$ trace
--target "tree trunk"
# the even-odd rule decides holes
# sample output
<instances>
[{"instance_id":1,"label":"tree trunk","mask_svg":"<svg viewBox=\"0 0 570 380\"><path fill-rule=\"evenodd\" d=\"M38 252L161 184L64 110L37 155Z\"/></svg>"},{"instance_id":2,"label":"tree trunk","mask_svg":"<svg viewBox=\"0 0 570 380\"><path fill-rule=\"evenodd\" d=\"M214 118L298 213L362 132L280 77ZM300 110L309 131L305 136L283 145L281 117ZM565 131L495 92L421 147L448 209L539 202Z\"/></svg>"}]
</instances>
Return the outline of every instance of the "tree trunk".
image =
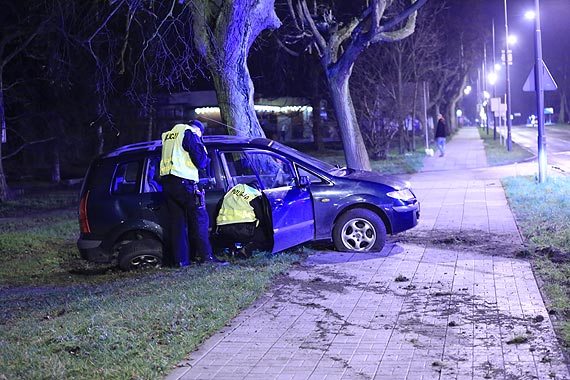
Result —
<instances>
[{"instance_id":1,"label":"tree trunk","mask_svg":"<svg viewBox=\"0 0 570 380\"><path fill-rule=\"evenodd\" d=\"M567 106L566 93L562 90L560 96L560 101L558 123L562 124L565 123L566 115L565 116L565 111Z\"/></svg>"},{"instance_id":2,"label":"tree trunk","mask_svg":"<svg viewBox=\"0 0 570 380\"><path fill-rule=\"evenodd\" d=\"M397 64L397 89L396 96L397 106L396 115L398 124L399 134L399 154L404 155L407 149L407 132L404 122L406 115L401 111L406 108L403 104L403 93L402 64L402 53L401 49L397 49L396 66Z\"/></svg>"},{"instance_id":3,"label":"tree trunk","mask_svg":"<svg viewBox=\"0 0 570 380\"><path fill-rule=\"evenodd\" d=\"M458 128L456 117L456 108L459 101L463 97L463 93L461 90L457 95L452 98L449 103L449 119L448 128L453 134ZM468 73L464 73L462 77L460 87L458 88L462 89L466 87L468 77Z\"/></svg>"},{"instance_id":4,"label":"tree trunk","mask_svg":"<svg viewBox=\"0 0 570 380\"><path fill-rule=\"evenodd\" d=\"M153 140L154 122L154 108L151 104L149 107L148 116L146 135L146 141L151 141Z\"/></svg>"},{"instance_id":5,"label":"tree trunk","mask_svg":"<svg viewBox=\"0 0 570 380\"><path fill-rule=\"evenodd\" d=\"M213 80L221 116L224 123L230 126L229 134L234 134L240 136L265 137L264 133L257 118L254 108L254 87L246 63L245 58L240 68L235 64L213 76ZM248 53L243 53L246 57Z\"/></svg>"},{"instance_id":6,"label":"tree trunk","mask_svg":"<svg viewBox=\"0 0 570 380\"><path fill-rule=\"evenodd\" d=\"M205 60L212 76L218 100L222 121L231 127L228 133L245 136L265 136L254 111L254 88L247 65L247 59L250 47L260 33L267 29L275 29L282 25L275 12L274 0L229 0L221 2L214 2L210 0L196 0L189 3L193 8L193 17L194 39L198 51Z\"/></svg>"},{"instance_id":7,"label":"tree trunk","mask_svg":"<svg viewBox=\"0 0 570 380\"><path fill-rule=\"evenodd\" d=\"M57 144L57 139L56 141L53 145L53 152L52 173L52 183L59 184L61 181L61 172L60 159L59 150Z\"/></svg>"},{"instance_id":8,"label":"tree trunk","mask_svg":"<svg viewBox=\"0 0 570 380\"><path fill-rule=\"evenodd\" d=\"M9 193L9 189L7 184L4 170L3 166L2 151L3 143L0 139L0 203L5 202L8 198ZM5 107L3 87L3 71L0 66L0 120L1 132L6 132Z\"/></svg>"},{"instance_id":9,"label":"tree trunk","mask_svg":"<svg viewBox=\"0 0 570 380\"><path fill-rule=\"evenodd\" d=\"M366 170L371 170L370 162L361 132L358 125L349 89L349 75L344 75L340 72L332 72L328 71L327 76L328 84L336 115L338 124L343 126L340 130L344 148L347 166L351 168Z\"/></svg>"},{"instance_id":10,"label":"tree trunk","mask_svg":"<svg viewBox=\"0 0 570 380\"><path fill-rule=\"evenodd\" d=\"M324 145L322 135L322 120L320 111L321 103L320 105L321 99L317 94L317 90L311 97L311 103L313 111L312 113L313 131L313 145L317 151L324 151Z\"/></svg>"}]
</instances>

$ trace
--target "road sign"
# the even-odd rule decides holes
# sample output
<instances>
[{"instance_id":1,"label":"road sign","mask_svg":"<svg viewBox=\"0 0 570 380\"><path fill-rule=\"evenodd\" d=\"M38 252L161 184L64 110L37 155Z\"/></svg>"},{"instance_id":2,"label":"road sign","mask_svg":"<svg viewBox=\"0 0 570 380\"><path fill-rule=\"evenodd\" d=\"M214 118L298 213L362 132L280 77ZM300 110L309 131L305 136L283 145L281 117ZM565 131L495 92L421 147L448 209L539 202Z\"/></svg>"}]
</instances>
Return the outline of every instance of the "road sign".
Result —
<instances>
[{"instance_id":1,"label":"road sign","mask_svg":"<svg viewBox=\"0 0 570 380\"><path fill-rule=\"evenodd\" d=\"M492 112L495 113L499 112L501 102L501 98L499 97L495 97L490 99L491 109Z\"/></svg>"},{"instance_id":2,"label":"road sign","mask_svg":"<svg viewBox=\"0 0 570 380\"><path fill-rule=\"evenodd\" d=\"M512 51L510 48L507 55L509 67L510 66L513 64L513 58ZM505 56L505 49L501 50L501 60L504 65L506 60Z\"/></svg>"},{"instance_id":3,"label":"road sign","mask_svg":"<svg viewBox=\"0 0 570 380\"><path fill-rule=\"evenodd\" d=\"M542 77L543 91L553 91L557 89L557 85L554 80L545 63L541 60L542 74L541 72ZM535 92L535 72L533 67L523 86L523 91L528 92Z\"/></svg>"}]
</instances>

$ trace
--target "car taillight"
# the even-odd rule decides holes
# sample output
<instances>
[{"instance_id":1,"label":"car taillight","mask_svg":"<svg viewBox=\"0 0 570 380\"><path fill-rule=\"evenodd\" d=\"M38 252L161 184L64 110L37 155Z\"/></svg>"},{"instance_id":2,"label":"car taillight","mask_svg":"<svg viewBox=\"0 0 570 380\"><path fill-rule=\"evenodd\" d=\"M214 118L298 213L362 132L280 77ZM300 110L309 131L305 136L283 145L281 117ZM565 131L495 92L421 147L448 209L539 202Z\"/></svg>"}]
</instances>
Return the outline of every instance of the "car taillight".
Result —
<instances>
[{"instance_id":1,"label":"car taillight","mask_svg":"<svg viewBox=\"0 0 570 380\"><path fill-rule=\"evenodd\" d=\"M89 192L87 190L81 199L79 210L79 220L80 232L83 233L91 233L90 228L88 220L87 211L87 203Z\"/></svg>"}]
</instances>

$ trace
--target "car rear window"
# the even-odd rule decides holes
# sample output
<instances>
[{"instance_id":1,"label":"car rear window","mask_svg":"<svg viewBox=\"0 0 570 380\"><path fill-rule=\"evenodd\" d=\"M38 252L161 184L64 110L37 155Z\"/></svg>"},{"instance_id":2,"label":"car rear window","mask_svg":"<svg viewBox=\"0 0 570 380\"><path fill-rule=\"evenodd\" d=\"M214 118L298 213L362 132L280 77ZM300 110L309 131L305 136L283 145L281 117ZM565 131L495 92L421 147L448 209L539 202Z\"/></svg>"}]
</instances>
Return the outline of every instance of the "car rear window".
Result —
<instances>
[{"instance_id":1,"label":"car rear window","mask_svg":"<svg viewBox=\"0 0 570 380\"><path fill-rule=\"evenodd\" d=\"M113 177L112 185L111 194L129 194L138 193L140 188L140 173L141 163L138 161L127 162L118 164Z\"/></svg>"}]
</instances>

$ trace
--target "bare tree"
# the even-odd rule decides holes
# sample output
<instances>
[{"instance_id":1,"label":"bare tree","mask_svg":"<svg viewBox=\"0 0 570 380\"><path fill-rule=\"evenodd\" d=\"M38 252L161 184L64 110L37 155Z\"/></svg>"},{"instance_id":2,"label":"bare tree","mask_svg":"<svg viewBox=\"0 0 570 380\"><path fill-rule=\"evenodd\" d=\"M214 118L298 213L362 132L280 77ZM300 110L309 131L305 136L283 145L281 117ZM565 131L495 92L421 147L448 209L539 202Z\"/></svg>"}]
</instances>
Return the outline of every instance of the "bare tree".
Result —
<instances>
[{"instance_id":1,"label":"bare tree","mask_svg":"<svg viewBox=\"0 0 570 380\"><path fill-rule=\"evenodd\" d=\"M6 113L6 101L5 96L7 88L16 84L5 80L5 72L8 66L16 61L17 58L23 54L42 31L47 21L38 17L38 15L31 12L24 12L21 4L16 5L12 4L7 4L3 9L3 15L0 24L0 116L1 134L2 138L0 141L0 202L5 202L9 196L9 190L6 179L3 163L2 146L6 139L7 132Z\"/></svg>"},{"instance_id":2,"label":"bare tree","mask_svg":"<svg viewBox=\"0 0 570 380\"><path fill-rule=\"evenodd\" d=\"M439 58L439 65L429 72L430 82L430 107L433 111L432 115L443 113L448 121L448 127L452 132L457 128L455 115L457 107L464 95L463 91L468 80L475 67L478 67L483 57L483 46L489 38L491 33L485 11L486 2L479 0L474 0L470 2L450 2L448 7L444 8L439 18L446 21L441 23L441 31L444 35L444 43L436 50ZM470 14L470 22L466 23L462 18L452 17L457 14L466 14ZM454 38L445 38L445 36L454 36Z\"/></svg>"},{"instance_id":3,"label":"bare tree","mask_svg":"<svg viewBox=\"0 0 570 380\"><path fill-rule=\"evenodd\" d=\"M94 15L87 30L80 32L77 38L93 59L96 69L95 86L98 97L97 115L92 124L97 128L99 137L99 152L104 149L104 126L115 128L115 123L109 102L109 97L121 93L127 95L134 103L138 105L147 119L145 136L148 140L153 136L155 91L160 90L180 91L189 89L201 67L196 55L192 41L191 5L175 0L142 2L138 0L114 0L103 6L99 3L94 4L90 14Z\"/></svg>"},{"instance_id":4,"label":"bare tree","mask_svg":"<svg viewBox=\"0 0 570 380\"><path fill-rule=\"evenodd\" d=\"M231 134L254 136L265 136L255 113L253 99L254 90L247 63L247 59L250 48L257 37L266 29L277 29L281 24L274 10L274 0L232 0L217 2L206 0L194 0L189 3L193 10L192 15L194 30L194 41L199 52L206 62L213 79L221 114L222 122L236 129L229 129Z\"/></svg>"},{"instance_id":5,"label":"bare tree","mask_svg":"<svg viewBox=\"0 0 570 380\"><path fill-rule=\"evenodd\" d=\"M420 109L420 90L422 82L429 81L432 76L441 69L441 54L446 44L445 35L441 27L441 13L446 4L446 0L438 3L428 3L417 17L415 32L409 37L390 44L372 46L363 53L356 62L351 83L351 90L354 96L356 109L367 146L375 159L383 159L387 157L387 150L392 144L391 140L399 137L399 150L401 154L410 149L414 149L413 127L411 131L405 128L405 120L411 118L412 124L416 118L423 119ZM422 120L422 125L427 126L426 120ZM386 141L381 139L391 139Z\"/></svg>"},{"instance_id":6,"label":"bare tree","mask_svg":"<svg viewBox=\"0 0 570 380\"><path fill-rule=\"evenodd\" d=\"M327 4L319 4L314 0L310 8L306 0L288 0L294 23L299 31L300 38L310 40L320 58L325 71L329 89L339 125L344 146L346 159L348 166L363 169L370 169L369 159L355 113L349 86L349 82L354 64L359 55L371 44L397 41L407 37L414 32L417 10L425 4L427 0L411 1L411 5L401 9L397 1L389 0L375 0L359 2L357 7L353 3L351 9L360 8L360 14L339 18L335 17L335 9Z\"/></svg>"}]
</instances>

